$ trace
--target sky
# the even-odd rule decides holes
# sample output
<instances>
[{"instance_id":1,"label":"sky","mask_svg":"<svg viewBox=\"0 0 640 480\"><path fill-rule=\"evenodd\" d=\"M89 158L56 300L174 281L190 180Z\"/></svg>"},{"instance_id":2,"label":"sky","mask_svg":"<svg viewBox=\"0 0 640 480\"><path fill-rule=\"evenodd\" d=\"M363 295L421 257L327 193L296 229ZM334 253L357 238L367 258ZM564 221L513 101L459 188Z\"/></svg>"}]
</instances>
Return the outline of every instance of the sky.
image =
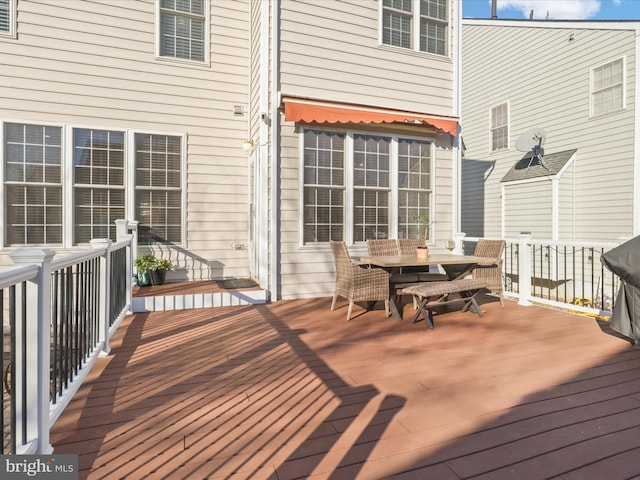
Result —
<instances>
[{"instance_id":1,"label":"sky","mask_svg":"<svg viewBox=\"0 0 640 480\"><path fill-rule=\"evenodd\" d=\"M533 19L548 19L565 20L640 20L640 0L497 0L497 15L499 19L529 19L531 10L535 11ZM462 0L462 18L491 18L491 0Z\"/></svg>"}]
</instances>

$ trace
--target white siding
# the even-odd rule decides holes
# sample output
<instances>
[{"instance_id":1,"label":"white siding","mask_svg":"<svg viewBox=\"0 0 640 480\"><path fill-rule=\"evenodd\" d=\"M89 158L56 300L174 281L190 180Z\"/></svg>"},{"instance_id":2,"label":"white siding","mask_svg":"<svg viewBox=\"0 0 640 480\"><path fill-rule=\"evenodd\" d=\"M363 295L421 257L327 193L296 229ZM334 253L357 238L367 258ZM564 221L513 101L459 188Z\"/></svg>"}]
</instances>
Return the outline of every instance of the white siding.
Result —
<instances>
[{"instance_id":1,"label":"white siding","mask_svg":"<svg viewBox=\"0 0 640 480\"><path fill-rule=\"evenodd\" d=\"M607 241L631 235L633 222L633 154L635 103L636 23L613 31L595 23L545 22L485 22L465 21L463 27L462 133L468 158L495 161L495 167L484 184L464 185L473 191L484 188L484 236L499 236L501 212L500 181L509 169L523 154L514 148L518 135L533 127L544 128L548 137L544 146L547 154L578 147L580 157L575 166L575 231L570 235L563 227L562 237L574 236L576 240ZM626 110L596 118L589 118L589 74L592 67L623 57L626 59ZM489 110L491 106L508 101L510 105L510 149L498 152L490 153ZM476 224L464 224L463 228L476 229ZM567 218L567 212L563 212L563 223Z\"/></svg>"},{"instance_id":2,"label":"white siding","mask_svg":"<svg viewBox=\"0 0 640 480\"><path fill-rule=\"evenodd\" d=\"M575 241L575 192L574 188L575 178L575 162L573 162L562 175L559 181L559 241Z\"/></svg>"},{"instance_id":3,"label":"white siding","mask_svg":"<svg viewBox=\"0 0 640 480\"><path fill-rule=\"evenodd\" d=\"M179 246L180 260L192 278L202 278L203 271L214 272L214 276L244 276L249 273L246 251L231 249L231 242L247 243L247 157L241 147L247 133L247 117L233 115L234 105L248 106L249 0L212 0L210 13L211 25L210 63L203 65L155 58L155 0L126 1L116 0L67 0L58 2L22 0L18 4L18 36L16 40L0 39L0 61L3 66L0 78L0 111L3 118L28 122L56 122L119 129L125 128L187 133L187 189L184 227L187 233L186 244Z\"/></svg>"}]
</instances>

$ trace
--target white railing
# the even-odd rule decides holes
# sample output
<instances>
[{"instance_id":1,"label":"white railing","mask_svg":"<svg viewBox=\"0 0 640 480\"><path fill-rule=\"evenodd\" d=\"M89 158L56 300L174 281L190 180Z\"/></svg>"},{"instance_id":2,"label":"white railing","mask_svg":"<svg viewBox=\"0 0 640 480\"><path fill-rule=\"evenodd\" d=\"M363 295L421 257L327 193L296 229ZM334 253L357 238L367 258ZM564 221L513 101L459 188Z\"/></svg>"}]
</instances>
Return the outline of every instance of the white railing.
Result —
<instances>
[{"instance_id":1,"label":"white railing","mask_svg":"<svg viewBox=\"0 0 640 480\"><path fill-rule=\"evenodd\" d=\"M521 306L537 303L603 317L611 316L620 282L618 277L604 267L600 260L601 255L620 244L616 243L590 242L558 242L534 239L529 234L524 234L517 238L506 238L506 246L503 259L503 276L505 296L516 298ZM478 238L458 234L455 238L455 251L462 253L472 254Z\"/></svg>"},{"instance_id":2,"label":"white railing","mask_svg":"<svg viewBox=\"0 0 640 480\"><path fill-rule=\"evenodd\" d=\"M1 454L50 454L52 450L49 439L49 429L71 400L98 357L109 352L109 340L126 314L130 312L132 268L132 235L127 234L130 226L125 220L117 222L118 242L102 239L92 241L90 249L58 257L50 249L22 248L10 255L16 267L0 270L0 312L4 329L3 354L3 407L2 419L4 438Z\"/></svg>"}]
</instances>

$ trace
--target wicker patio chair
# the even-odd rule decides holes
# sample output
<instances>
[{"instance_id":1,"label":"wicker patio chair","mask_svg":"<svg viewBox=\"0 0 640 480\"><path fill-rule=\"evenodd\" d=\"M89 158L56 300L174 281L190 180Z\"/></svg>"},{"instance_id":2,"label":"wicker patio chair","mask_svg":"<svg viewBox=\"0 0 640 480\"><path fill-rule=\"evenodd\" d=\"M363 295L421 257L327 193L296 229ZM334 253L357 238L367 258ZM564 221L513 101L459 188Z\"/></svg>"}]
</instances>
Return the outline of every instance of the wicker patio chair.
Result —
<instances>
[{"instance_id":1,"label":"wicker patio chair","mask_svg":"<svg viewBox=\"0 0 640 480\"><path fill-rule=\"evenodd\" d=\"M493 294L498 296L502 307L504 307L503 284L503 262L502 258L506 243L504 240L497 240L479 239L474 252L475 256L495 259L494 263L487 265L479 265L474 268L472 275L473 278L485 281L489 289Z\"/></svg>"},{"instance_id":2,"label":"wicker patio chair","mask_svg":"<svg viewBox=\"0 0 640 480\"><path fill-rule=\"evenodd\" d=\"M331 306L331 310L335 309L336 300L338 296L346 298L349 302L347 314L347 320L351 319L352 308L355 302L367 302L367 310L371 309L377 301L385 301L385 314L389 317L389 275L385 270L378 268L368 268L352 262L345 243L341 241L330 241L334 257L336 272L335 288Z\"/></svg>"},{"instance_id":3,"label":"wicker patio chair","mask_svg":"<svg viewBox=\"0 0 640 480\"><path fill-rule=\"evenodd\" d=\"M397 241L394 239L368 239L367 242L368 254L371 255L381 255L379 256L397 255L399 254L398 245Z\"/></svg>"},{"instance_id":4,"label":"wicker patio chair","mask_svg":"<svg viewBox=\"0 0 640 480\"><path fill-rule=\"evenodd\" d=\"M397 240L398 246L399 254L404 255L411 255L415 254L418 247L426 247L426 242L422 239L408 239L400 238Z\"/></svg>"},{"instance_id":5,"label":"wicker patio chair","mask_svg":"<svg viewBox=\"0 0 640 480\"><path fill-rule=\"evenodd\" d=\"M417 274L417 281L423 282L434 281L443 281L447 280L447 276L444 274L430 271L430 267L423 268L421 267L415 267L411 268L407 268L403 269L403 272ZM400 238L398 241L398 247L400 255L412 255L416 254L416 249L419 247L426 247L426 242L422 239L406 239Z\"/></svg>"},{"instance_id":6,"label":"wicker patio chair","mask_svg":"<svg viewBox=\"0 0 640 480\"><path fill-rule=\"evenodd\" d=\"M371 239L367 241L368 254L372 256L376 255L381 256L388 256L400 254L398 241L394 239ZM395 269L391 274L390 280L392 284L409 283L419 281L418 275L413 273L407 273L403 267L399 269Z\"/></svg>"}]
</instances>

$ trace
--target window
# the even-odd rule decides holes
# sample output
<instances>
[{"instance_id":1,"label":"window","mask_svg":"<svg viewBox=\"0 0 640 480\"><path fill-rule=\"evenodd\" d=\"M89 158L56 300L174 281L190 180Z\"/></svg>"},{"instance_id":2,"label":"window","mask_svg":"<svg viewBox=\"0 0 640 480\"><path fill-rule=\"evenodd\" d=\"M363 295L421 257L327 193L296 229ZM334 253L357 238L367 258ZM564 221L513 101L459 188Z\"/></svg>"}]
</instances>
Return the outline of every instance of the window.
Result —
<instances>
[{"instance_id":1,"label":"window","mask_svg":"<svg viewBox=\"0 0 640 480\"><path fill-rule=\"evenodd\" d=\"M508 109L508 104L504 103L495 107L491 108L491 124L490 128L491 132L491 151L495 151L509 148Z\"/></svg>"},{"instance_id":2,"label":"window","mask_svg":"<svg viewBox=\"0 0 640 480\"><path fill-rule=\"evenodd\" d=\"M109 238L116 240L115 220L129 218L139 220L140 244L163 241L181 244L183 210L182 203L183 137L178 135L149 134L124 130L106 130L10 123L3 125L4 138L3 159L6 233L3 241L5 246L85 244L95 238ZM66 190L70 196L71 208L65 208ZM68 149L64 148L62 138L69 138ZM71 184L65 187L63 178L73 179ZM126 175L129 170L135 171L135 175Z\"/></svg>"},{"instance_id":3,"label":"window","mask_svg":"<svg viewBox=\"0 0 640 480\"><path fill-rule=\"evenodd\" d=\"M86 243L95 238L110 238L115 240L115 219L125 219L124 133L116 131L73 129L74 188L74 201L75 219L74 244Z\"/></svg>"},{"instance_id":4,"label":"window","mask_svg":"<svg viewBox=\"0 0 640 480\"><path fill-rule=\"evenodd\" d=\"M208 0L159 0L159 56L202 62L206 61L207 29L206 15Z\"/></svg>"},{"instance_id":5,"label":"window","mask_svg":"<svg viewBox=\"0 0 640 480\"><path fill-rule=\"evenodd\" d=\"M174 243L181 243L182 228L181 151L181 137L174 136L143 134L135 134L135 159L136 183L135 192L136 218L145 226L140 232L140 243L147 244L157 241L168 241Z\"/></svg>"},{"instance_id":6,"label":"window","mask_svg":"<svg viewBox=\"0 0 640 480\"><path fill-rule=\"evenodd\" d=\"M398 139L398 208L399 212L398 219L399 231L397 235L401 238L419 238L430 239L431 186L432 182L431 173L431 144L427 142L404 139Z\"/></svg>"},{"instance_id":7,"label":"window","mask_svg":"<svg viewBox=\"0 0 640 480\"><path fill-rule=\"evenodd\" d=\"M382 44L396 46L441 55L447 55L448 47L447 33L448 25L447 0L382 0Z\"/></svg>"},{"instance_id":8,"label":"window","mask_svg":"<svg viewBox=\"0 0 640 480\"><path fill-rule=\"evenodd\" d=\"M5 201L6 233L5 244L10 245L41 245L48 244L57 245L62 244L62 174L61 163L62 159L61 128L48 126L5 123L4 128Z\"/></svg>"},{"instance_id":9,"label":"window","mask_svg":"<svg viewBox=\"0 0 640 480\"><path fill-rule=\"evenodd\" d=\"M596 116L624 109L625 94L624 93L625 64L622 58L590 70L591 72L591 115Z\"/></svg>"},{"instance_id":10,"label":"window","mask_svg":"<svg viewBox=\"0 0 640 480\"><path fill-rule=\"evenodd\" d=\"M0 36L6 36L15 37L16 5L16 0L0 0Z\"/></svg>"},{"instance_id":11,"label":"window","mask_svg":"<svg viewBox=\"0 0 640 480\"><path fill-rule=\"evenodd\" d=\"M350 243L358 242L362 243L371 238L430 238L431 199L432 193L432 143L424 140L349 132L335 132L309 129L303 131L303 167L304 171L303 220L303 240L304 244L327 242L331 240L344 240Z\"/></svg>"},{"instance_id":12,"label":"window","mask_svg":"<svg viewBox=\"0 0 640 480\"><path fill-rule=\"evenodd\" d=\"M325 242L332 240L342 240L344 229L344 152L345 134L319 131L304 131L304 243Z\"/></svg>"}]
</instances>

